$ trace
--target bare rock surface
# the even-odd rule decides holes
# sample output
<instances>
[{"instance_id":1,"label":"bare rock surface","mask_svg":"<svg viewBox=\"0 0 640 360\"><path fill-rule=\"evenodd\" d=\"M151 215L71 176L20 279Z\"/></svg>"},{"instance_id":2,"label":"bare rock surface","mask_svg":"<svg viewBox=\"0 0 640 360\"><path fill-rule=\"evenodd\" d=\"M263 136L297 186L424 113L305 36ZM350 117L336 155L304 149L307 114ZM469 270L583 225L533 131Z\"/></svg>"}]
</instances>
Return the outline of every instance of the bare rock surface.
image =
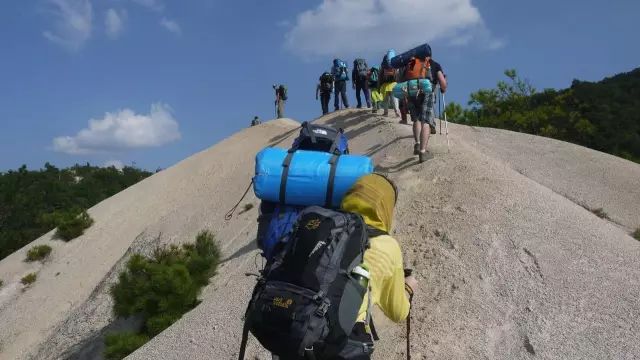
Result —
<instances>
[{"instance_id":1,"label":"bare rock surface","mask_svg":"<svg viewBox=\"0 0 640 360\"><path fill-rule=\"evenodd\" d=\"M432 135L429 159L420 165L412 154L413 141L410 127L364 111L350 110L329 114L317 121L345 129L352 152L372 155L379 171L388 174L397 184L400 192L394 235L403 248L406 266L413 268L420 283L413 304L411 344L413 359L560 359L632 359L640 357L640 244L628 234L640 224L640 165L605 154L554 140L493 129L481 129L449 124L449 151L445 135ZM0 359L68 359L113 322L108 288L131 253L148 251L158 244L191 241L201 229L214 230L226 256L218 274L202 294L202 303L127 359L232 359L238 355L243 313L256 278L245 275L256 272L262 266L255 244L257 201L251 190L232 219L225 222L224 215L240 198L252 178L255 152L268 145L288 146L297 133L295 121L277 120L244 130L211 148L189 158L100 203L89 211L96 221L85 235L68 243L50 240L50 233L0 262L0 275L6 282L0 293ZM393 324L376 312L376 321L382 340L376 344L374 359L404 359L406 343L404 324ZM45 242L54 248L50 261L43 264L23 263L28 247ZM254 338L250 340L247 359L270 359ZM32 270L39 274L35 285L23 291L18 279ZM589 209L603 208L610 219L596 217ZM242 206L250 203L255 207L243 213Z\"/></svg>"}]
</instances>

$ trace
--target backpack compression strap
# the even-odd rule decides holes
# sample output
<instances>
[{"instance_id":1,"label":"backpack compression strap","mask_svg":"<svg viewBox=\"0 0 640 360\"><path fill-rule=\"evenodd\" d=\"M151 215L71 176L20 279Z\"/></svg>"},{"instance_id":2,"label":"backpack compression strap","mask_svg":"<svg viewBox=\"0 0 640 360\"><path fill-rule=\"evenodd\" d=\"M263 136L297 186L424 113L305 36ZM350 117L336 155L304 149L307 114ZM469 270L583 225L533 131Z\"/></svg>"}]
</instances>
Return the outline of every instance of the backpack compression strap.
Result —
<instances>
[{"instance_id":1,"label":"backpack compression strap","mask_svg":"<svg viewBox=\"0 0 640 360\"><path fill-rule=\"evenodd\" d=\"M280 187L279 200L281 204L285 204L286 196L286 188L289 170L291 162L295 152L295 148L288 151L288 152L282 164L283 168L281 179Z\"/></svg>"},{"instance_id":2,"label":"backpack compression strap","mask_svg":"<svg viewBox=\"0 0 640 360\"><path fill-rule=\"evenodd\" d=\"M335 181L335 176L339 159L340 159L340 155L334 153L329 162L330 166L331 165L328 182L327 187L325 203L325 207L331 209L332 207L332 201L334 189Z\"/></svg>"}]
</instances>

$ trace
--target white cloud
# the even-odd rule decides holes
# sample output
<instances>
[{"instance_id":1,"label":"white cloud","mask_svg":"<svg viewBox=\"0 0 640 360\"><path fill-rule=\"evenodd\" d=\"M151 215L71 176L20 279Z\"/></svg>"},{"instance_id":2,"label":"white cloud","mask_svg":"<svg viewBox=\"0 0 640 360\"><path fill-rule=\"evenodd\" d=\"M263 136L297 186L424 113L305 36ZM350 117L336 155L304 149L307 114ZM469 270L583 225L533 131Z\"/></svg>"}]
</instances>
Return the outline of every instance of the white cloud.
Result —
<instances>
[{"instance_id":1,"label":"white cloud","mask_svg":"<svg viewBox=\"0 0 640 360\"><path fill-rule=\"evenodd\" d=\"M133 3L134 2L149 9L160 12L164 10L164 5L161 1L157 0L133 0Z\"/></svg>"},{"instance_id":2,"label":"white cloud","mask_svg":"<svg viewBox=\"0 0 640 360\"><path fill-rule=\"evenodd\" d=\"M43 36L52 42L60 45L72 50L77 50L91 37L93 13L92 6L89 0L47 0L51 10L50 12L55 19L54 24L52 29L43 32Z\"/></svg>"},{"instance_id":3,"label":"white cloud","mask_svg":"<svg viewBox=\"0 0 640 360\"><path fill-rule=\"evenodd\" d=\"M90 119L87 128L81 130L74 136L61 136L53 139L53 151L71 154L85 154L111 151L132 148L153 147L162 145L181 139L178 123L174 118L168 105L160 103L152 104L149 115L135 113L129 109L125 109L112 113L106 113L103 119Z\"/></svg>"},{"instance_id":4,"label":"white cloud","mask_svg":"<svg viewBox=\"0 0 640 360\"><path fill-rule=\"evenodd\" d=\"M451 45L466 45L474 42L483 47L493 49L503 46L502 42L493 38L486 26L477 8L468 0L324 0L317 8L300 13L291 29L285 36L285 46L291 51L304 56L343 56L374 52L382 53L390 47L400 51L425 42L442 41Z\"/></svg>"},{"instance_id":5,"label":"white cloud","mask_svg":"<svg viewBox=\"0 0 640 360\"><path fill-rule=\"evenodd\" d=\"M121 10L119 11L112 8L109 8L105 14L105 23L106 33L109 38L114 39L118 38L122 32L124 28L124 22L126 18L126 10Z\"/></svg>"},{"instance_id":6,"label":"white cloud","mask_svg":"<svg viewBox=\"0 0 640 360\"><path fill-rule=\"evenodd\" d=\"M172 20L166 19L168 18L163 17L160 22L161 25L169 31L177 35L181 35L181 29L180 25L176 22Z\"/></svg>"},{"instance_id":7,"label":"white cloud","mask_svg":"<svg viewBox=\"0 0 640 360\"><path fill-rule=\"evenodd\" d=\"M119 170L122 170L124 167L125 166L123 162L119 160L108 160L110 161L106 161L103 165L103 167L107 168L108 167L114 167Z\"/></svg>"}]
</instances>

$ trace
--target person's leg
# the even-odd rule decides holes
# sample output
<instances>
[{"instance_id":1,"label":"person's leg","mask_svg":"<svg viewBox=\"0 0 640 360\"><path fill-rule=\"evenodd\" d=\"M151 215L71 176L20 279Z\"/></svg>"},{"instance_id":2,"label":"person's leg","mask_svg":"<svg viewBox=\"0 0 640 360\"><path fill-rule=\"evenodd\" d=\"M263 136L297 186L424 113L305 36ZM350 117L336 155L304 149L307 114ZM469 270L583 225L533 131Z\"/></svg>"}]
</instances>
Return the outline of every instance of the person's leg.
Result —
<instances>
[{"instance_id":1,"label":"person's leg","mask_svg":"<svg viewBox=\"0 0 640 360\"><path fill-rule=\"evenodd\" d=\"M342 84L342 91L341 95L343 104L345 108L349 108L349 105L347 96L346 92L347 90L346 81L343 81Z\"/></svg>"},{"instance_id":2,"label":"person's leg","mask_svg":"<svg viewBox=\"0 0 640 360\"><path fill-rule=\"evenodd\" d=\"M328 108L330 97L330 93L328 92L325 92L321 93L321 103L323 115L327 114L328 112Z\"/></svg>"},{"instance_id":3,"label":"person's leg","mask_svg":"<svg viewBox=\"0 0 640 360\"><path fill-rule=\"evenodd\" d=\"M421 123L419 119L419 113L415 103L415 99L408 99L407 104L408 109L413 125L412 129L413 129L414 142L413 155L419 155L420 147Z\"/></svg>"},{"instance_id":4,"label":"person's leg","mask_svg":"<svg viewBox=\"0 0 640 360\"><path fill-rule=\"evenodd\" d=\"M339 91L340 86L340 82L335 82L334 86L334 110L336 111L340 109L339 96L340 89Z\"/></svg>"},{"instance_id":5,"label":"person's leg","mask_svg":"<svg viewBox=\"0 0 640 360\"><path fill-rule=\"evenodd\" d=\"M284 116L284 101L282 100L278 100L277 107L277 118L283 118Z\"/></svg>"},{"instance_id":6,"label":"person's leg","mask_svg":"<svg viewBox=\"0 0 640 360\"><path fill-rule=\"evenodd\" d=\"M366 84L365 85L363 89L363 90L366 102L367 108L371 108L371 97L370 90Z\"/></svg>"},{"instance_id":7,"label":"person's leg","mask_svg":"<svg viewBox=\"0 0 640 360\"><path fill-rule=\"evenodd\" d=\"M388 110L390 98L391 93L386 91L384 92L383 93L383 98L382 102L383 114L384 116L388 116Z\"/></svg>"},{"instance_id":8,"label":"person's leg","mask_svg":"<svg viewBox=\"0 0 640 360\"><path fill-rule=\"evenodd\" d=\"M391 96L393 103L394 108L394 112L396 116L396 117L400 116L399 111L399 101L395 96L391 95Z\"/></svg>"},{"instance_id":9,"label":"person's leg","mask_svg":"<svg viewBox=\"0 0 640 360\"><path fill-rule=\"evenodd\" d=\"M357 107L358 109L362 107L361 96L362 87L357 81L355 86L356 88L356 93Z\"/></svg>"}]
</instances>

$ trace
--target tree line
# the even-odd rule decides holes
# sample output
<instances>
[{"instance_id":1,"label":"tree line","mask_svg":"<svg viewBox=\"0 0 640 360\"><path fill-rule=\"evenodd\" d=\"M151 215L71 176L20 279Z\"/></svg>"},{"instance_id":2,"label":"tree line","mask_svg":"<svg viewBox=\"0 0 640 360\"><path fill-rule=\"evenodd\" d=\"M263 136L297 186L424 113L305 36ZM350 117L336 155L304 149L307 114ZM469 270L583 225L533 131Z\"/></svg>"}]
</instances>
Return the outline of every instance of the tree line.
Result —
<instances>
[{"instance_id":1,"label":"tree line","mask_svg":"<svg viewBox=\"0 0 640 360\"><path fill-rule=\"evenodd\" d=\"M125 167L121 170L111 167L104 168L92 166L88 163L64 169L60 169L46 162L43 169L29 171L25 165L16 170L0 173L0 260L56 227L60 219L78 216L85 210L151 175L151 172L132 167Z\"/></svg>"},{"instance_id":2,"label":"tree line","mask_svg":"<svg viewBox=\"0 0 640 360\"><path fill-rule=\"evenodd\" d=\"M467 109L456 103L448 104L446 110L450 121L468 125L498 128L543 136L574 143L640 163L640 67L630 72L616 75L598 82L591 82L574 80L570 88L561 90L549 89L537 91L530 82L521 78L513 68L505 71L506 80L499 81L496 87L491 89L481 89L471 94Z\"/></svg>"}]
</instances>

